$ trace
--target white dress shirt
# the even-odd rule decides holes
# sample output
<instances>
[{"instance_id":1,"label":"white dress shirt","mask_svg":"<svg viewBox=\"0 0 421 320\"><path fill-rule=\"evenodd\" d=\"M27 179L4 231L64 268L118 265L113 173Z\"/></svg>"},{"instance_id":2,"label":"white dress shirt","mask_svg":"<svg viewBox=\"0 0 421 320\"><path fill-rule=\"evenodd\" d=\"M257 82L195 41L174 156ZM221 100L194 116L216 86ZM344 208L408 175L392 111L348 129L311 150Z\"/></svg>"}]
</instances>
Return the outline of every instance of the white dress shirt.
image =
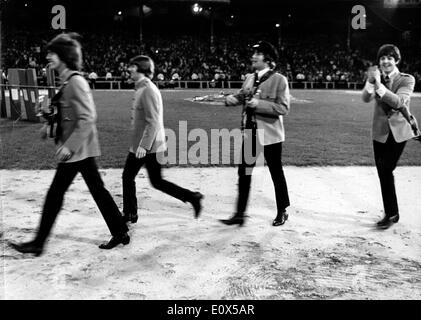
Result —
<instances>
[{"instance_id":1,"label":"white dress shirt","mask_svg":"<svg viewBox=\"0 0 421 320\"><path fill-rule=\"evenodd\" d=\"M263 75L271 69L268 67L263 69L259 71L258 72L257 74L258 76L259 81Z\"/></svg>"}]
</instances>

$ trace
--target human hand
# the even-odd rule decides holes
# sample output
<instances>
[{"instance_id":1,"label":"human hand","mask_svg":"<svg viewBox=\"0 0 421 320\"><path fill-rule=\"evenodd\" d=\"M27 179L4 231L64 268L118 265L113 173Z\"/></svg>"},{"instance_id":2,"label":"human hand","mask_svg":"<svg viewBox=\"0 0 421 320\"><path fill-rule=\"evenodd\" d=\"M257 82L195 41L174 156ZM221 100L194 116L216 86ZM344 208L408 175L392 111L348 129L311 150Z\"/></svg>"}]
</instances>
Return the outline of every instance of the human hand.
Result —
<instances>
[{"instance_id":1,"label":"human hand","mask_svg":"<svg viewBox=\"0 0 421 320\"><path fill-rule=\"evenodd\" d=\"M246 102L246 107L248 108L255 109L257 106L259 102L259 100L255 98L254 98L250 99L250 100Z\"/></svg>"},{"instance_id":2,"label":"human hand","mask_svg":"<svg viewBox=\"0 0 421 320\"><path fill-rule=\"evenodd\" d=\"M368 77L368 81L373 84L376 82L376 74L378 73L380 74L379 70L377 66L371 66L370 68L369 66L367 73Z\"/></svg>"},{"instance_id":3,"label":"human hand","mask_svg":"<svg viewBox=\"0 0 421 320\"><path fill-rule=\"evenodd\" d=\"M381 74L379 69L378 69L374 71L374 75L375 81L376 84L380 84L381 82Z\"/></svg>"},{"instance_id":4,"label":"human hand","mask_svg":"<svg viewBox=\"0 0 421 320\"><path fill-rule=\"evenodd\" d=\"M227 106L233 106L239 104L239 100L233 95L229 95L226 97L225 104Z\"/></svg>"},{"instance_id":5,"label":"human hand","mask_svg":"<svg viewBox=\"0 0 421 320\"><path fill-rule=\"evenodd\" d=\"M72 157L73 153L72 151L65 146L61 146L57 151L56 153L56 157L57 157L59 161L66 161L70 159Z\"/></svg>"},{"instance_id":6,"label":"human hand","mask_svg":"<svg viewBox=\"0 0 421 320\"><path fill-rule=\"evenodd\" d=\"M144 147L139 146L136 151L136 158L140 159L145 157L146 155L146 151L147 153L146 149L142 148Z\"/></svg>"}]
</instances>

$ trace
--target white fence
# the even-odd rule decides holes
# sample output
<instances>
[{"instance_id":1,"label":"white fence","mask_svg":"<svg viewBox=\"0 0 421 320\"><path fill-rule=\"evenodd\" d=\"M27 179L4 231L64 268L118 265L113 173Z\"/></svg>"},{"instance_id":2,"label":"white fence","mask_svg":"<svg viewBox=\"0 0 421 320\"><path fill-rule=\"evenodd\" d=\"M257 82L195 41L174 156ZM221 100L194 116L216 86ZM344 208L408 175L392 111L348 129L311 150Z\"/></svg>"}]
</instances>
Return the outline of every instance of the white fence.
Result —
<instances>
[{"instance_id":1,"label":"white fence","mask_svg":"<svg viewBox=\"0 0 421 320\"><path fill-rule=\"evenodd\" d=\"M217 82L211 81L202 81L181 80L177 81L154 81L161 88L193 89L240 89L243 81L221 81ZM359 82L312 82L308 81L298 82L294 81L289 83L290 89L340 89L357 90L362 88L364 84ZM117 80L98 80L94 83L90 82L92 87L96 89L112 89L117 90L133 88L133 84Z\"/></svg>"}]
</instances>

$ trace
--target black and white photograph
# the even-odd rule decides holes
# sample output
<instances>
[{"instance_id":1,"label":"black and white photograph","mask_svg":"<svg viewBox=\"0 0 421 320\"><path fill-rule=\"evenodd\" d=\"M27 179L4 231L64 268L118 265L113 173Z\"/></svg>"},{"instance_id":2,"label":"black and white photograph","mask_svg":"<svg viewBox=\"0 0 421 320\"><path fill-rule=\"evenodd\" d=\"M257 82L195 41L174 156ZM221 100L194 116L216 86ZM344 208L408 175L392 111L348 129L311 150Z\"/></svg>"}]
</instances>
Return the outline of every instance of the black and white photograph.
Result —
<instances>
[{"instance_id":1,"label":"black and white photograph","mask_svg":"<svg viewBox=\"0 0 421 320\"><path fill-rule=\"evenodd\" d=\"M155 319L195 318L222 319L227 315L236 315L238 319L250 319L260 313L257 301L314 300L421 300L421 0L85 0L0 0L0 300L82 300L167 301ZM217 301L211 306L199 305L198 301Z\"/></svg>"}]
</instances>

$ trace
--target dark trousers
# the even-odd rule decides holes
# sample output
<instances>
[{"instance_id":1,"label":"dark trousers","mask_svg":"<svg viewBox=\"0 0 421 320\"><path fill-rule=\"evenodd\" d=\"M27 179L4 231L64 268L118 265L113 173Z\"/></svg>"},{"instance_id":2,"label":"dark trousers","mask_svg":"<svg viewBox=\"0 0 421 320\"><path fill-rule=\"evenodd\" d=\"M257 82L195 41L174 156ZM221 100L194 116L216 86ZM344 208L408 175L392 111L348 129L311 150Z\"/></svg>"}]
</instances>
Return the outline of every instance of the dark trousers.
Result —
<instances>
[{"instance_id":1,"label":"dark trousers","mask_svg":"<svg viewBox=\"0 0 421 320\"><path fill-rule=\"evenodd\" d=\"M290 204L288 193L287 185L282 165L282 142L263 146L264 155L267 165L269 168L275 190L277 209L278 214L284 211ZM252 171L256 164L256 162L246 163L244 155L244 145L243 143L242 152L242 161L238 169L239 181L238 185L239 193L237 204L237 209L236 216L244 216L246 209L250 191Z\"/></svg>"},{"instance_id":2,"label":"dark trousers","mask_svg":"<svg viewBox=\"0 0 421 320\"><path fill-rule=\"evenodd\" d=\"M385 215L389 217L399 213L393 172L396 166L407 142L397 143L395 140L391 132L385 144L373 140L373 146L376 166L380 182L383 201Z\"/></svg>"},{"instance_id":3,"label":"dark trousers","mask_svg":"<svg viewBox=\"0 0 421 320\"><path fill-rule=\"evenodd\" d=\"M81 161L70 163L59 163L52 183L47 194L44 205L40 224L35 241L42 246L45 242L51 230L63 203L64 195L68 189L78 172L80 172L88 187L90 192L94 199L112 235L117 236L128 231L127 227L119 210L112 197L105 187L100 175L94 158L88 158Z\"/></svg>"},{"instance_id":4,"label":"dark trousers","mask_svg":"<svg viewBox=\"0 0 421 320\"><path fill-rule=\"evenodd\" d=\"M143 158L137 159L134 153L129 152L126 161L122 176L123 184L123 212L127 215L136 215L138 208L136 193L136 187L135 178L144 164L146 167L150 181L153 187L163 192L184 202L189 201L191 198L193 193L189 190L182 188L179 186L163 179L161 173L161 165L156 158L160 154L152 153L148 154Z\"/></svg>"}]
</instances>

